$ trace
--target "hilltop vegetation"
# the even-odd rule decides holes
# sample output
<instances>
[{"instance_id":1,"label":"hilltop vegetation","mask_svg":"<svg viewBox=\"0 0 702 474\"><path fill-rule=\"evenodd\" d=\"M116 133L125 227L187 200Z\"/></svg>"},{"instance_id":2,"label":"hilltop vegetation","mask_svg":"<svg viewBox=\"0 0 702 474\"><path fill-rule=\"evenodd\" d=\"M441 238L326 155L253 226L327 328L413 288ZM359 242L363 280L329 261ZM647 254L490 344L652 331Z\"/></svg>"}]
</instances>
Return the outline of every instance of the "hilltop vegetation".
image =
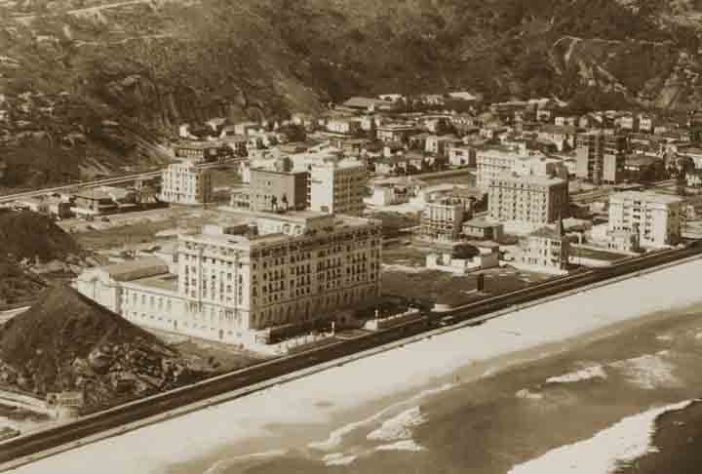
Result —
<instances>
[{"instance_id":1,"label":"hilltop vegetation","mask_svg":"<svg viewBox=\"0 0 702 474\"><path fill-rule=\"evenodd\" d=\"M224 116L234 121L249 118L285 116L292 111L312 111L355 94L440 92L465 88L483 94L487 100L554 94L564 99L593 96L592 92L613 93L644 106L675 109L695 107L702 102L699 84L700 60L698 51L701 8L697 2L653 0L395 0L381 2L366 0L239 0L145 0L141 2L110 2L106 0L53 2L38 0L0 6L0 74L6 120L0 122L0 153L11 166L1 186L34 185L71 179L81 174L103 174L122 167L147 166L161 161L164 152L157 144L172 136L177 124Z\"/></svg>"},{"instance_id":2,"label":"hilltop vegetation","mask_svg":"<svg viewBox=\"0 0 702 474\"><path fill-rule=\"evenodd\" d=\"M2 211L0 215L0 306L25 302L35 297L48 284L45 280L29 271L34 264L47 263L56 260L63 262L79 262L83 254L77 243L46 216L28 212Z\"/></svg>"}]
</instances>

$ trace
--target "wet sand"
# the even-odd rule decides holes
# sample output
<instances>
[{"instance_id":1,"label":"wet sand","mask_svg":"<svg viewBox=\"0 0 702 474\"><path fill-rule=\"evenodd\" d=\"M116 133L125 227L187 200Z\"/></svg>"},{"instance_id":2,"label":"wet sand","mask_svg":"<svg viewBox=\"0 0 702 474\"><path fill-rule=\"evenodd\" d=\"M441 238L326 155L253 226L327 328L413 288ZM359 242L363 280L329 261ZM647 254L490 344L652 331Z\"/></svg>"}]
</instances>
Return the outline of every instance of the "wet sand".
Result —
<instances>
[{"instance_id":1,"label":"wet sand","mask_svg":"<svg viewBox=\"0 0 702 474\"><path fill-rule=\"evenodd\" d=\"M266 450L256 446L261 456L250 458L221 454L220 464L192 463L174 468L170 472L202 472L226 474L327 473L343 472L366 473L406 472L421 473L503 473L562 446L583 441L623 419L654 407L676 403L696 397L702 382L702 372L695 370L702 359L702 340L694 337L702 332L702 307L697 306L676 314L659 313L573 342L567 350L553 346L553 354L532 362L504 361L512 366L486 378L475 377L496 367L477 366L456 371L452 388L421 398L395 402L398 407L373 420L357 424L335 443L329 443L320 449L316 443L304 443L306 427L288 431L288 440ZM661 462L671 463L669 457L659 455L646 461L650 470L621 470L618 474L649 473L686 473L694 471L661 469ZM565 472L563 467L547 463L524 472ZM578 461L576 453L575 462L582 462L582 472L607 472L589 469L584 460ZM702 407L695 405L695 415L702 418ZM700 433L702 429L690 426L688 430ZM680 442L681 436L678 432L672 442ZM384 426L386 436L376 435ZM700 456L690 453L691 463ZM390 426L395 419L403 427ZM527 358L538 354L524 353L522 357ZM555 469L542 470L549 464Z\"/></svg>"}]
</instances>

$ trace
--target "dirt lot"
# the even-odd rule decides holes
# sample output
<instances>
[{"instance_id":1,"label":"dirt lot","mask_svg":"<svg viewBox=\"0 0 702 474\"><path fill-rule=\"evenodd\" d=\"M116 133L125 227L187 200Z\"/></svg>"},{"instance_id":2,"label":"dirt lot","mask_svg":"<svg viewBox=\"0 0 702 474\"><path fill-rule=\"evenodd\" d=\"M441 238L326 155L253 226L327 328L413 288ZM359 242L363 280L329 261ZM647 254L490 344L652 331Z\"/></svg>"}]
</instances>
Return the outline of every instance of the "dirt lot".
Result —
<instances>
[{"instance_id":1,"label":"dirt lot","mask_svg":"<svg viewBox=\"0 0 702 474\"><path fill-rule=\"evenodd\" d=\"M383 248L382 253L382 260L385 265L398 265L410 267L424 267L425 263L426 255L432 251L430 248L419 247L412 245L397 245L389 247Z\"/></svg>"},{"instance_id":2,"label":"dirt lot","mask_svg":"<svg viewBox=\"0 0 702 474\"><path fill-rule=\"evenodd\" d=\"M72 220L62 222L61 226L73 235L80 245L87 250L98 251L131 246L163 239L173 238L180 232L200 229L204 224L216 222L225 217L218 213L216 209L207 209L175 206L161 209L110 216L108 222L98 221L88 222Z\"/></svg>"},{"instance_id":3,"label":"dirt lot","mask_svg":"<svg viewBox=\"0 0 702 474\"><path fill-rule=\"evenodd\" d=\"M148 329L170 346L176 349L184 357L201 366L203 370L210 371L217 373L229 371L249 366L267 359L265 357L243 350L238 350L231 345L187 336Z\"/></svg>"},{"instance_id":4,"label":"dirt lot","mask_svg":"<svg viewBox=\"0 0 702 474\"><path fill-rule=\"evenodd\" d=\"M454 276L447 273L436 271L420 271L414 272L392 271L384 271L382 277L382 290L384 295L390 297L397 297L422 304L431 306L436 302L440 302L452 304L464 304L491 295L499 294L523 288L530 283L545 280L547 276L523 272L509 268L501 268L479 272L485 274L485 293L479 294L474 291L476 289L477 273L466 276Z\"/></svg>"}]
</instances>

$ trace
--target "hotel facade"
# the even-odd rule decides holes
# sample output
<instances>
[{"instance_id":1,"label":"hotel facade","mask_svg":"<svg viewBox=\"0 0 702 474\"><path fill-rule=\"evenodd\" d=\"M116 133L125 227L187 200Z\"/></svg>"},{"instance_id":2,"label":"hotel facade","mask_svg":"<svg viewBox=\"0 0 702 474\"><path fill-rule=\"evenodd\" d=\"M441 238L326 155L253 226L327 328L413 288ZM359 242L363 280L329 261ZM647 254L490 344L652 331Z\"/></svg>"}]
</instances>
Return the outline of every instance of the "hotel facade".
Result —
<instances>
[{"instance_id":1,"label":"hotel facade","mask_svg":"<svg viewBox=\"0 0 702 474\"><path fill-rule=\"evenodd\" d=\"M380 295L381 227L378 222L349 216L336 216L305 211L282 214L246 213L247 221L230 227L206 226L201 234L180 236L177 253L171 266L177 273L169 273L169 263L152 259L88 270L77 278L75 285L80 292L139 326L220 341L254 349L275 339L276 335L311 327L320 320L328 320L340 311L372 305Z\"/></svg>"}]
</instances>

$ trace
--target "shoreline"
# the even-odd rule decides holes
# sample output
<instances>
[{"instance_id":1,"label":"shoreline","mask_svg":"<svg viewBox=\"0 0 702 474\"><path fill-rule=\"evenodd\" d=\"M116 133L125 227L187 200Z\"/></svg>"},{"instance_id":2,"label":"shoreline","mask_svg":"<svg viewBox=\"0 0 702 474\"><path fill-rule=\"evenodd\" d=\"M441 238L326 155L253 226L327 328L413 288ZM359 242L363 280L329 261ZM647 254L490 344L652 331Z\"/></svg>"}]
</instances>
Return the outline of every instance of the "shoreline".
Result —
<instances>
[{"instance_id":1,"label":"shoreline","mask_svg":"<svg viewBox=\"0 0 702 474\"><path fill-rule=\"evenodd\" d=\"M271 430L295 431L294 426L304 426L309 438L327 432L330 425L339 426L363 412L378 412L377 407L416 393L423 388L450 382L457 372L462 384L470 371L476 380L517 365L569 350L588 341L666 316L663 312L699 303L702 299L695 290L694 275L702 275L702 261L697 260L639 277L619 282L515 312L479 326L460 329L332 369L242 398L74 450L18 468L15 472L61 472L61 466L70 466L71 472L81 472L77 466L90 464L79 459L106 459L107 472L186 472L197 465L213 465L212 459L226 452L232 454L236 445L253 447L251 439L267 439L271 445L285 437L285 433L271 437ZM146 453L128 447L133 443L137 446L152 446L148 439L160 439L159 446ZM616 301L628 301L639 295L639 303L633 308L616 308ZM196 433L202 437L192 443L186 443L179 434ZM127 460L120 452L134 454ZM669 290L663 294L657 291L662 286ZM681 281L681 273L688 277Z\"/></svg>"}]
</instances>

